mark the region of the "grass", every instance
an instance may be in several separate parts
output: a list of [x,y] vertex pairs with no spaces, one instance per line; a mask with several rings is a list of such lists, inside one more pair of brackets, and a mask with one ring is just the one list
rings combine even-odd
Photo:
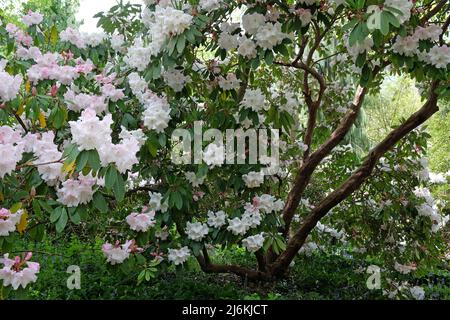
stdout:
[[[190,299],[194,300],[213,299],[267,299],[271,300],[282,299],[306,299],[310,300],[321,299],[385,299],[380,290],[368,290],[365,285],[368,274],[355,272],[364,262],[333,255],[322,254],[309,257],[299,257],[286,278],[275,282],[257,283],[249,282],[236,276],[225,274],[204,274],[193,259],[177,270],[171,268],[165,270],[149,281],[137,285],[138,268],[127,270],[122,266],[111,266],[105,263],[105,259],[99,248],[102,243],[84,244],[75,238],[68,242],[58,246],[45,241],[34,246],[35,254],[32,260],[40,262],[41,268],[37,282],[31,286],[27,294],[27,299],[108,299]],[[411,280],[416,284],[424,286],[428,298],[439,299],[450,299],[450,275],[447,270],[440,273],[426,274]],[[214,256],[216,261],[222,262],[252,264],[252,260],[244,250],[235,250],[231,251],[217,250]],[[65,272],[70,265],[78,265],[81,270],[81,290],[69,290],[66,285],[67,278],[71,275]],[[24,298],[23,294],[13,293],[8,297],[14,299]]]

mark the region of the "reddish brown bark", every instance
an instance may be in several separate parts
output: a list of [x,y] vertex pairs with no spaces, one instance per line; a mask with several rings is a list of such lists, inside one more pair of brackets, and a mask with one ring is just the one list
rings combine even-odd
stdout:
[[320,163],[343,139],[355,121],[364,99],[367,89],[359,86],[353,102],[348,111],[328,140],[320,147],[308,157],[299,170],[294,182],[293,187],[288,195],[286,203],[282,213],[285,224],[284,231],[284,235],[287,236],[290,228],[290,224],[301,199],[301,197],[315,169]]
[[384,154],[409,133],[423,123],[438,111],[436,89],[438,82],[433,82],[428,100],[426,102],[421,109],[412,115],[401,125],[392,131],[386,138],[370,151],[366,159],[358,169],[337,189],[330,194],[319,203],[304,220],[300,227],[292,238],[287,244],[287,248],[268,269],[272,275],[277,276],[283,274],[297,253],[304,243],[307,237],[319,220],[325,216],[330,210],[349,196],[362,185],[371,174],[377,162]]

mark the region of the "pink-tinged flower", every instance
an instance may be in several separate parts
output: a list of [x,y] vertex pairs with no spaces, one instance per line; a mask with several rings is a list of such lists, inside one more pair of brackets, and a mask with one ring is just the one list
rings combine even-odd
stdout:
[[80,58],[79,58],[75,60],[76,64],[77,64],[75,68],[76,72],[84,74],[88,74],[96,67],[90,59],[88,59],[85,61]]
[[20,219],[23,213],[24,212],[20,210],[16,213],[12,213],[7,209],[3,208],[1,209],[0,210],[0,236],[8,236],[12,231],[13,233],[16,229],[16,225],[20,222]]
[[43,15],[37,12],[33,12],[32,10],[29,10],[27,15],[24,15],[22,18],[23,23],[29,27],[29,26],[36,25],[41,23],[43,19]]
[[417,265],[414,263],[407,264],[403,265],[398,263],[399,262],[395,262],[394,267],[395,270],[403,274],[408,274],[412,271],[414,271],[417,269]]
[[149,212],[147,213],[138,213],[134,212],[127,216],[126,220],[132,230],[146,232],[150,227],[154,226],[155,222],[154,218],[155,214],[154,210]]
[[59,87],[55,84],[53,84],[50,90],[50,96],[55,97],[56,97],[57,93],[58,93]]
[[194,201],[198,201],[203,198],[203,197],[205,194],[206,193],[202,191],[198,191],[194,193],[193,198]]
[[136,245],[134,240],[127,240],[122,246],[118,240],[114,245],[107,243],[103,244],[102,249],[104,254],[107,259],[107,262],[111,263],[111,265],[120,264],[122,263],[129,257],[130,253],[141,252],[144,250]]
[[106,84],[101,88],[102,94],[106,97],[108,97],[111,101],[116,102],[119,100],[124,98],[124,96],[123,89],[116,89],[116,87],[114,85],[110,84]]
[[13,36],[18,32],[19,28],[15,25],[11,23],[8,23],[5,28],[7,32],[8,32],[10,36]]
[[36,262],[29,262],[32,256],[32,252],[28,252],[23,260],[17,255],[14,260],[9,258],[9,254],[5,254],[2,259],[0,257],[0,263],[3,263],[4,267],[0,271],[0,279],[3,280],[3,286],[7,286],[11,285],[15,291],[21,286],[24,288],[30,283],[36,282],[37,278],[36,274],[39,273],[40,265]]

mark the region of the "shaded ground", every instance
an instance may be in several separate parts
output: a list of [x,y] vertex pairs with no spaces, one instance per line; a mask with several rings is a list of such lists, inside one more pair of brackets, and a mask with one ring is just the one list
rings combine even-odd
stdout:
[[[372,291],[366,288],[367,274],[354,272],[364,264],[355,260],[324,254],[308,257],[299,257],[286,279],[270,283],[260,283],[248,282],[236,276],[224,274],[205,274],[199,270],[195,261],[191,261],[179,270],[168,269],[147,282],[137,285],[137,276],[142,269],[107,265],[102,254],[98,249],[100,244],[86,246],[75,239],[55,250],[55,246],[47,243],[36,245],[34,249],[41,253],[35,253],[33,260],[41,263],[41,270],[37,282],[32,286],[29,297],[33,299],[384,299],[379,289]],[[441,271],[425,274],[418,278],[410,278],[409,283],[423,286],[427,293],[427,298],[440,299],[450,299],[450,273],[446,269]],[[79,265],[81,270],[81,290],[67,290],[66,281],[69,276],[66,272],[68,265]],[[216,259],[234,263],[251,263],[244,250],[231,253],[222,251],[216,254]]]

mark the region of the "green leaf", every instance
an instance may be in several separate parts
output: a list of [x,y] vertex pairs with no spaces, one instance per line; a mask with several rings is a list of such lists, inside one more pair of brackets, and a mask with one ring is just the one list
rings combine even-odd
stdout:
[[183,200],[181,194],[178,192],[174,192],[170,194],[173,202],[178,210],[181,210],[183,206]]
[[42,241],[43,238],[45,233],[45,225],[43,224],[37,224],[30,227],[28,233],[33,241],[39,242]]
[[166,49],[169,56],[172,55],[175,49],[176,43],[177,43],[177,39],[173,37],[169,39],[169,41]]
[[265,54],[265,61],[268,66],[269,66],[273,64],[274,56],[272,51],[271,50],[267,50]]
[[183,51],[185,47],[186,41],[186,39],[184,35],[182,35],[178,37],[176,47],[179,54],[181,54]]
[[104,213],[108,212],[108,206],[106,201],[104,197],[100,192],[96,192],[93,198],[93,202],[96,209],[97,208],[100,212]]
[[111,189],[115,184],[117,179],[118,173],[118,172],[115,167],[111,166],[109,166],[105,176],[105,184],[106,188]]
[[125,186],[123,178],[119,173],[117,176],[116,182],[113,187],[113,190],[115,195],[118,202],[122,202],[124,198],[125,192]]
[[186,39],[189,40],[187,41],[193,44],[195,44],[195,37],[192,31],[191,30],[190,28],[185,34],[186,35]]
[[58,31],[56,25],[53,25],[50,32],[50,40],[53,46],[55,46],[57,44],[58,40]]
[[357,67],[362,67],[364,64],[366,60],[366,52],[359,54],[356,60],[356,63],[355,63]]
[[387,12],[383,11],[380,16],[380,30],[383,35],[387,35],[389,32],[389,21],[386,16]]
[[369,84],[372,78],[372,71],[368,65],[367,64],[363,67],[360,81],[360,85],[363,87],[367,87]]
[[76,171],[82,171],[88,162],[90,155],[90,154],[88,151],[84,150],[78,156],[76,160],[77,165],[76,167]]
[[166,136],[165,134],[161,134],[158,138],[158,141],[162,148],[163,147],[165,146],[167,141],[166,140]]
[[383,16],[381,17],[385,17],[385,18],[389,23],[390,24],[397,28],[400,27],[400,23],[398,19],[397,19],[395,15],[388,11],[383,11],[381,15]]
[[353,28],[358,24],[358,20],[355,19],[351,21],[346,24],[342,27],[342,31],[346,31]]
[[67,224],[68,220],[68,216],[67,212],[65,208],[61,208],[61,214],[56,224],[56,231],[59,233],[63,231]]
[[199,255],[201,251],[203,246],[202,245],[201,243],[195,242],[193,244],[192,242],[191,248],[192,246],[192,251],[194,255],[194,256],[198,256]]
[[62,207],[57,207],[59,208],[55,208],[51,213],[50,217],[50,221],[51,223],[55,223],[60,217],[62,213]]
[[79,211],[75,211],[69,214],[69,219],[70,217],[71,222],[77,225],[81,222],[81,218],[79,213],[77,212]]
[[100,159],[97,151],[95,150],[90,150],[89,152],[89,156],[88,163],[91,168],[95,171],[96,171],[101,167],[100,163]]
[[355,26],[350,34],[349,38],[349,42],[350,46],[352,46],[358,42],[361,43],[364,41],[367,36],[369,32],[367,25],[363,22],[360,22]]
[[41,200],[38,201],[40,206],[46,211],[51,214],[54,212],[54,211],[50,205],[49,205],[45,202]]

